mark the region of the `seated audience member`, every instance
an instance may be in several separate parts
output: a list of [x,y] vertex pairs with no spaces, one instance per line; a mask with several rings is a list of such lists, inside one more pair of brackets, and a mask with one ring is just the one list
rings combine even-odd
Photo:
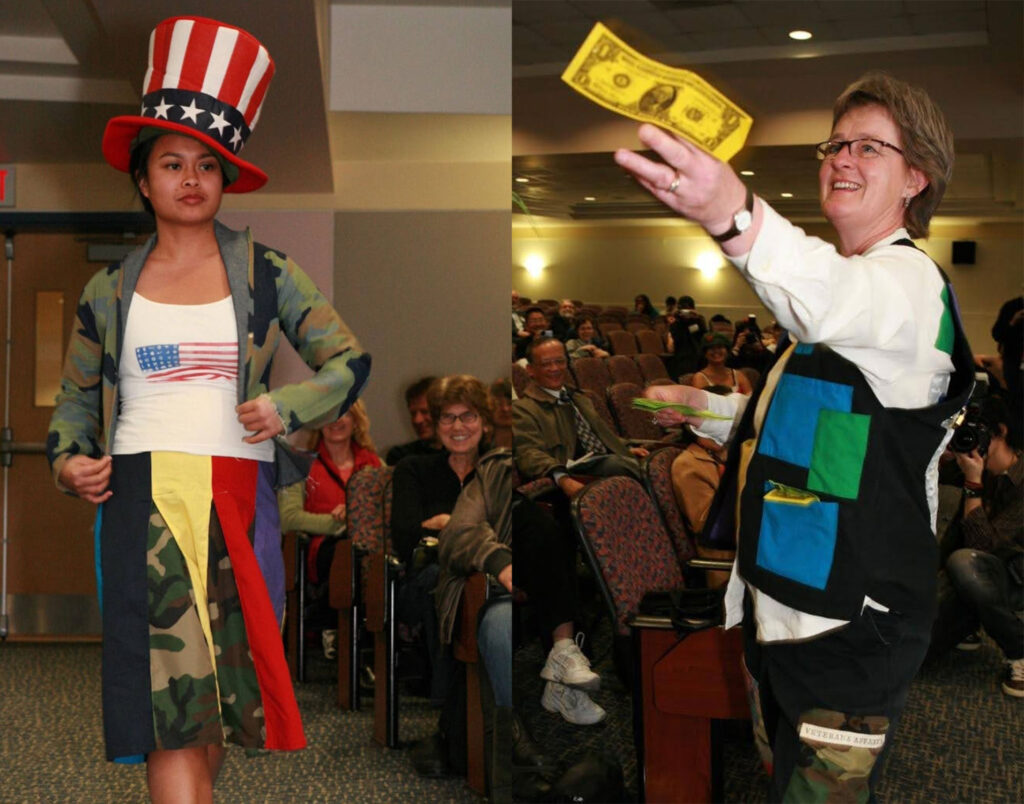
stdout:
[[667,347],[673,356],[670,368],[670,375],[675,378],[685,374],[695,372],[700,364],[702,339],[707,332],[707,324],[703,316],[696,312],[694,300],[689,296],[681,296],[675,315],[669,328]]
[[677,301],[676,297],[670,295],[665,297],[665,308],[663,314],[670,319],[677,313]]
[[[766,350],[773,355],[776,354],[778,344],[783,336],[784,331],[777,321],[773,321],[762,331],[762,340]],[[770,362],[771,358],[767,360]]]
[[608,344],[599,335],[592,317],[585,314],[579,318],[575,337],[566,342],[566,350],[570,359],[574,360],[583,357],[609,357]]
[[513,360],[520,360],[525,357],[528,345],[548,332],[550,337],[550,330],[544,310],[536,305],[527,309],[524,313],[527,335],[515,339]]
[[444,699],[450,679],[450,657],[442,653],[431,595],[437,581],[438,567],[435,562],[418,567],[413,563],[414,551],[423,539],[428,545],[446,525],[462,488],[473,477],[486,431],[494,427],[487,388],[477,379],[468,375],[453,375],[442,378],[431,385],[428,396],[429,407],[443,450],[434,454],[408,456],[395,467],[392,484],[393,496],[391,526],[394,552],[407,567],[405,580],[399,592],[399,618],[411,628],[422,630],[429,657],[432,673],[431,697],[436,703]]
[[690,385],[700,389],[706,389],[711,386],[726,386],[734,392],[750,395],[752,389],[749,381],[743,373],[727,366],[726,362],[729,355],[730,342],[723,334],[711,332],[703,338],[701,346],[706,365],[691,378]]
[[[326,585],[338,537],[344,533],[346,526],[346,487],[350,477],[365,466],[381,466],[369,433],[369,419],[362,401],[357,401],[342,417],[320,429],[311,448],[316,450],[316,456],[306,480],[280,489],[278,495],[282,531],[302,531],[310,536],[307,557],[306,574],[314,589]],[[313,595],[320,603],[308,624],[314,629],[320,629],[325,656],[330,660],[336,657],[336,615],[327,603],[327,594]]]
[[531,344],[527,352],[527,371],[531,380],[522,398],[513,403],[515,460],[521,474],[526,480],[550,475],[567,497],[572,498],[585,484],[570,475],[572,464],[587,456],[587,461],[576,468],[580,474],[592,476],[627,475],[640,481],[641,475],[637,458],[648,454],[644,448],[631,448],[607,426],[584,393],[564,387],[568,363],[564,344],[553,338],[542,338]]
[[[1010,425],[1012,416],[1003,399],[988,396],[976,409],[971,409],[952,441],[956,461],[963,473],[963,503],[958,524],[964,547],[951,553],[945,564],[945,570],[955,595],[940,600],[939,614],[933,632],[933,656],[957,641],[975,633],[980,624],[1001,649],[1007,664],[1002,689],[1008,695],[1024,698],[1024,624],[1017,613],[1024,608],[1024,464],[1021,460],[1020,442],[1014,438]],[[974,440],[961,440],[961,433],[972,435]],[[977,447],[966,452],[961,450],[975,443]],[[986,438],[991,438],[986,450],[983,445]]]
[[1000,355],[1002,359],[1003,381],[1007,390],[1008,405],[1011,416],[1010,429],[1019,432],[1024,418],[1024,343],[1024,296],[1019,295],[1003,303],[991,331],[993,340],[998,344]]
[[512,334],[513,340],[519,337],[522,337],[528,334],[525,328],[525,320],[524,315],[519,311],[520,301],[520,296],[514,288],[511,292],[511,308]]
[[511,448],[513,439],[512,426],[512,406],[513,390],[511,382],[507,379],[503,378],[493,382],[489,389],[489,394],[493,412],[494,429],[493,436],[490,440],[493,446]]
[[427,455],[437,453],[441,449],[436,435],[434,423],[431,418],[427,401],[427,391],[436,378],[431,375],[416,381],[405,390],[405,397],[412,425],[417,439],[407,443],[391,447],[386,454],[385,461],[387,465],[394,466],[403,458],[409,455]]
[[730,365],[735,368],[752,368],[762,373],[765,369],[771,357],[764,344],[761,331],[754,314],[750,314],[747,318],[736,325],[731,352]]
[[[574,640],[574,620],[577,614],[574,540],[564,537],[555,520],[539,506],[513,492],[514,466],[509,450],[493,450],[481,459],[475,478],[465,488],[439,541],[441,571],[436,596],[442,640],[450,641],[465,578],[474,572],[488,572],[509,595],[515,584],[537,608],[545,630],[550,632],[553,644],[540,674],[547,682],[542,703],[548,711],[560,713],[567,721],[580,725],[598,723],[606,714],[586,693],[600,688],[600,680]],[[512,706],[511,652],[512,636],[512,606],[505,606],[498,612],[485,614],[479,630],[492,632],[480,638],[482,654],[486,645],[496,647],[490,653],[501,660],[500,665],[483,655],[498,706]]]
[[646,316],[652,323],[659,317],[659,313],[650,300],[649,296],[645,294],[638,294],[635,299],[634,304],[634,312],[640,313]]
[[570,299],[563,299],[559,304],[558,310],[551,323],[551,328],[553,336],[564,342],[576,336],[575,319],[576,312],[574,302]]
[[[732,560],[735,556],[735,551],[712,548],[702,544],[700,538],[724,469],[728,450],[726,446],[704,436],[695,435],[695,439],[673,460],[671,467],[671,478],[674,494],[684,518],[685,525],[696,546],[698,556],[702,558]],[[709,571],[707,584],[714,589],[728,582],[728,572]],[[722,395],[733,393],[730,387],[715,385],[705,388],[707,392]]]
[[726,333],[731,336],[735,333],[731,320],[722,314],[714,314],[709,321],[709,331],[713,332]]

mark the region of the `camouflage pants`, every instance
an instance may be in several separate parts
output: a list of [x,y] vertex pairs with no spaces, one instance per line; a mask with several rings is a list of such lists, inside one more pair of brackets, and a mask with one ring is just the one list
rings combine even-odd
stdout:
[[792,802],[864,802],[872,800],[911,684],[928,647],[929,617],[912,617],[866,609],[861,617],[843,629],[803,643],[757,643],[749,616],[745,624],[745,659],[749,673],[755,739],[764,762],[772,774],[772,800]]
[[211,505],[208,535],[208,560],[205,594],[213,647],[211,651],[198,614],[196,596],[182,552],[154,503],[151,510],[147,546],[152,698],[156,746],[159,750],[221,744],[227,740],[251,749],[262,745],[263,722],[260,691],[247,640],[237,587],[216,513]]

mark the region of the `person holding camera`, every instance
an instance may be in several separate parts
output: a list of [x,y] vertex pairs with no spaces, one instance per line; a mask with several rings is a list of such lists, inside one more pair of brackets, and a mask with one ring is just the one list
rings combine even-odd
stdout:
[[934,630],[948,639],[958,639],[975,632],[980,624],[1003,652],[1007,664],[1002,692],[1015,697],[1024,697],[1024,622],[1015,614],[1024,608],[1024,495],[1022,491],[1024,464],[1021,460],[1021,446],[1010,427],[1011,417],[1005,402],[997,397],[988,397],[970,411],[954,435],[950,447],[963,474],[963,506],[959,524],[964,546],[951,553],[944,566],[956,598],[943,605]]

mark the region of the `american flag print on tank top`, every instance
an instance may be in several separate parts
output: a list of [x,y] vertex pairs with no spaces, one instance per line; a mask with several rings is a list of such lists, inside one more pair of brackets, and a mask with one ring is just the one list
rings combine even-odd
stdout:
[[140,368],[147,382],[184,382],[196,380],[223,380],[234,382],[238,375],[238,346],[236,341],[228,342],[185,342],[178,344],[159,344],[136,347],[136,354]]

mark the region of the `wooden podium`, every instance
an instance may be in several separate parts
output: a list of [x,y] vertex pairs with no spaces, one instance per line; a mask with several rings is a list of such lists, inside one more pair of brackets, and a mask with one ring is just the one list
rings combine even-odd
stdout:
[[720,757],[716,759],[713,719],[750,719],[750,712],[743,678],[741,629],[708,628],[681,638],[666,618],[638,616],[632,621],[637,677],[635,688],[634,712],[638,762],[638,778],[641,800],[652,802],[707,802],[722,800]]

